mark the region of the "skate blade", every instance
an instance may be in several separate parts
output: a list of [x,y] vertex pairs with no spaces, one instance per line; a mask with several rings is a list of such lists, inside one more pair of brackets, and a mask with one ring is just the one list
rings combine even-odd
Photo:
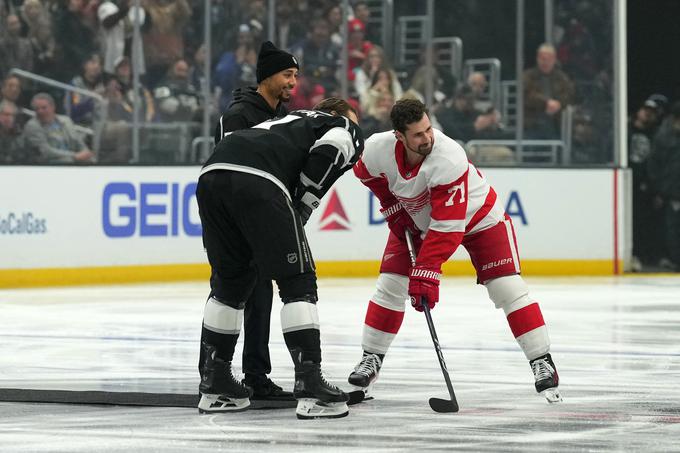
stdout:
[[355,391],[360,391],[364,393],[364,396],[363,401],[366,401],[374,399],[372,392],[374,383],[370,383],[368,387],[362,387],[354,385],[352,386],[352,390]]
[[558,389],[556,388],[549,388],[539,393],[544,396],[549,403],[555,403],[562,402],[562,398],[560,393]]
[[349,411],[347,404],[345,402],[333,403],[325,403],[314,398],[300,398],[298,402],[296,413],[298,419],[338,418],[344,417],[348,415]]
[[250,405],[250,401],[249,398],[237,399],[239,398],[230,398],[217,394],[202,394],[198,406],[199,413],[203,414],[214,413],[237,412],[243,411],[248,409]]

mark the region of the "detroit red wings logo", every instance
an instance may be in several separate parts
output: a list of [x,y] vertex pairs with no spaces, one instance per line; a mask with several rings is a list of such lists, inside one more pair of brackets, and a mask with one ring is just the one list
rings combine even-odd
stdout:
[[420,194],[412,198],[405,197],[397,195],[397,197],[404,207],[406,211],[412,214],[416,214],[420,212],[424,207],[430,203],[430,194],[427,189]]
[[338,195],[334,188],[329,196],[329,200],[323,212],[319,222],[320,230],[326,231],[337,230],[350,230],[350,222]]

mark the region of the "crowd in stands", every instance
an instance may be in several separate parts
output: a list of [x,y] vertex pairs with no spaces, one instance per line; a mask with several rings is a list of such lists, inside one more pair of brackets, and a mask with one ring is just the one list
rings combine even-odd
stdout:
[[[235,89],[254,85],[258,45],[269,36],[267,0],[212,0],[212,55],[208,58],[203,41],[203,0],[141,0],[141,9],[134,8],[134,0],[0,0],[0,76],[3,80],[2,105],[14,114],[11,126],[3,120],[0,139],[14,143],[3,150],[35,147],[21,153],[0,150],[2,163],[56,163],[70,160],[46,151],[24,135],[39,125],[49,144],[72,152],[72,162],[127,163],[131,158],[131,127],[135,105],[139,106],[139,122],[146,124],[195,124],[187,130],[194,137],[201,133],[198,125],[206,108],[214,119],[229,106]],[[389,129],[389,108],[402,96],[424,100],[427,83],[435,89],[431,111],[434,124],[461,142],[478,139],[512,139],[515,133],[485,94],[489,81],[484,73],[474,72],[457,79],[433,49],[433,71],[426,70],[424,49],[418,64],[396,69],[383,49],[380,36],[367,3],[353,0],[347,32],[348,72],[341,75],[342,13],[340,0],[276,0],[274,44],[293,53],[300,60],[301,72],[287,109],[308,108],[322,98],[340,94],[343,79],[347,80],[351,100],[359,111],[366,135]],[[606,62],[610,37],[598,16],[610,17],[589,2],[564,0],[557,12],[557,45],[542,45],[537,52],[535,67],[529,67],[524,74],[526,138],[560,138],[560,117],[567,105],[578,105],[574,119],[574,161],[606,163],[610,151],[594,132],[603,113],[593,107],[594,92],[610,92],[605,104],[611,108],[610,69]],[[10,74],[12,68],[33,72],[83,90],[69,93]],[[137,50],[142,75],[140,91],[135,93],[131,76],[133,24],[139,24],[142,45]],[[471,156],[479,160],[513,162],[513,150],[500,148]],[[204,59],[211,58],[211,99],[203,99]],[[52,121],[38,115],[34,104],[51,103],[56,115]],[[98,153],[84,159],[83,148],[63,138],[79,134],[85,144]],[[153,146],[150,131],[142,142]]]

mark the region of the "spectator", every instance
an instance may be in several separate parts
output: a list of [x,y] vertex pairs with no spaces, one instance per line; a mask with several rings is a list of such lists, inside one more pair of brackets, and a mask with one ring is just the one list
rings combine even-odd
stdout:
[[474,107],[475,94],[469,86],[462,86],[458,90],[451,106],[439,110],[438,115],[439,120],[445,134],[457,140],[464,142],[475,139],[482,139],[486,140],[510,138],[512,137],[503,129],[498,112],[492,109],[485,112],[478,111]]
[[578,20],[573,18],[566,29],[565,34],[558,47],[557,52],[558,58],[561,63],[564,70],[572,79],[590,81],[595,79],[599,71],[599,64],[597,52],[592,36],[587,27]]
[[249,86],[256,85],[256,74],[257,52],[253,35],[250,27],[246,24],[240,24],[239,30],[237,46],[233,51],[225,52],[220,58],[215,69],[215,85],[221,89],[219,105],[220,112],[226,110],[233,97],[233,91],[238,88]]
[[[120,0],[120,7],[113,0],[107,0],[101,3],[97,11],[102,39],[103,68],[104,74],[111,75],[114,73],[114,66],[125,54],[128,30],[132,28],[137,15],[139,21],[139,25],[146,31],[151,23],[147,18],[145,11],[141,8],[137,12],[134,6],[130,7],[133,0]],[[140,74],[145,74],[145,67],[140,68]],[[144,58],[142,56],[141,61],[143,66]]]
[[29,71],[33,71],[33,51],[30,40],[21,36],[21,23],[19,17],[14,14],[9,14],[6,18],[5,22],[6,26],[6,32],[0,35],[0,76],[4,77],[12,68],[17,68]]
[[661,231],[665,232],[665,249],[668,255],[665,267],[675,270],[679,270],[680,260],[680,102],[676,102],[672,107],[670,116],[663,122],[653,141],[652,151],[649,157],[648,167],[650,187],[653,195],[653,206],[663,210],[663,219]]
[[338,82],[336,75],[339,59],[339,48],[330,41],[330,32],[328,22],[323,19],[315,19],[311,25],[311,30],[307,38],[292,50],[300,62],[300,66],[304,68],[305,74],[312,79],[313,84],[317,83],[323,86],[327,94],[334,92],[337,88]]
[[365,35],[370,42],[376,43],[381,42],[380,37],[375,34],[375,30],[370,25],[370,16],[371,14],[367,2],[363,1],[358,1],[353,4],[353,8],[354,18],[360,20],[365,26]]
[[355,70],[363,64],[366,59],[368,53],[374,45],[365,39],[365,24],[358,19],[354,19],[348,22],[348,80],[353,82],[355,78]]
[[267,6],[265,0],[247,0],[243,9],[244,13],[242,22],[247,24],[250,28],[255,42],[258,43],[263,40],[265,32],[265,27],[268,23],[267,16]]
[[17,107],[11,101],[5,100],[0,100],[0,164],[23,163],[30,163],[24,154],[24,149],[23,138],[20,128],[16,122]]
[[116,78],[112,77],[107,82],[104,96],[107,100],[108,112],[107,118],[102,129],[100,141],[99,156],[98,162],[103,163],[128,163],[132,156],[131,135],[132,131],[130,123],[132,122],[133,118],[132,106],[127,102],[122,85]]
[[537,139],[557,139],[560,135],[559,125],[561,119],[560,114],[565,107],[572,102],[574,89],[572,83],[564,72],[556,67],[557,62],[555,48],[548,44],[542,44],[537,51],[537,66],[527,70],[523,73],[524,95],[524,118],[526,138]]
[[313,82],[313,80],[307,77],[302,76],[298,76],[296,86],[291,91],[291,99],[289,102],[287,107],[289,111],[297,110],[301,109],[308,110],[322,100],[327,97],[324,87],[318,83]]
[[31,104],[37,116],[27,122],[25,129],[25,140],[28,147],[33,151],[38,153],[41,163],[79,163],[94,162],[95,156],[93,152],[87,148],[82,139],[76,131],[73,123],[70,118],[60,115],[56,115],[55,103],[53,97],[46,93],[38,93],[33,98]]
[[157,84],[167,73],[170,66],[180,59],[184,57],[184,49],[183,30],[191,16],[191,10],[187,0],[142,0],[142,6],[150,18],[151,24],[143,35],[143,46],[147,69],[147,85],[154,88]]
[[166,78],[160,82],[154,90],[154,100],[158,108],[160,116],[160,120],[166,122],[191,122],[199,119],[200,110],[200,102],[199,95],[195,87],[191,83],[189,77],[190,69],[186,60],[180,59],[172,65]]
[[658,239],[664,236],[661,227],[662,216],[660,210],[654,208],[647,168],[649,157],[652,151],[652,140],[663,117],[664,110],[661,99],[650,96],[629,120],[628,127],[628,145],[629,165],[632,171],[633,188],[632,192],[633,246],[632,270],[638,272],[647,266],[656,264],[662,258],[661,243]]
[[383,48],[379,46],[373,46],[369,51],[364,62],[355,72],[354,87],[360,99],[361,103],[365,102],[362,98],[370,87],[374,75],[379,69],[384,68],[390,71],[392,80],[392,93],[395,99],[400,99],[403,94],[403,90],[396,74],[387,60],[385,56]]
[[88,25],[87,9],[86,0],[67,0],[66,5],[61,4],[55,9],[54,25],[55,41],[57,45],[57,58],[59,64],[55,71],[55,77],[63,81],[69,81],[80,72],[86,60],[99,50],[95,30]]
[[375,133],[387,131],[393,128],[390,117],[390,113],[395,101],[393,94],[389,91],[382,91],[379,94],[374,104],[370,106],[361,119],[361,126],[365,139]]
[[603,163],[611,159],[609,150],[602,141],[602,134],[597,134],[597,129],[592,111],[582,106],[580,106],[574,110],[572,122],[572,158],[574,163],[583,164]]
[[40,0],[25,0],[21,10],[21,15],[27,26],[27,35],[32,47],[34,62],[34,71],[40,74],[51,78],[55,70],[53,68],[56,48],[55,39],[52,32],[52,16]]
[[[96,109],[99,107],[98,102],[95,98],[72,92],[66,95],[65,109],[75,123],[83,126],[92,128],[99,114]],[[81,74],[75,77],[71,81],[72,86],[98,94],[103,95],[105,90],[102,79],[101,62],[100,58],[98,54],[93,54],[84,62]]]
[[0,100],[8,100],[20,108],[20,99],[22,91],[21,81],[19,77],[15,75],[8,75],[3,79],[2,86],[0,89]]
[[140,82],[140,88],[141,92],[139,96],[135,96],[133,88],[131,66],[129,58],[123,56],[117,63],[114,68],[116,81],[120,84],[123,97],[120,106],[124,112],[128,112],[126,117],[122,112],[118,115],[131,123],[133,119],[133,106],[137,99],[141,99],[140,110],[140,121],[145,122],[152,122],[156,120],[156,111],[153,97],[148,89]]
[[467,85],[471,88],[474,98],[474,108],[479,111],[486,112],[493,107],[488,91],[488,82],[485,74],[481,72],[471,72],[467,79]]
[[[453,98],[456,92],[457,79],[452,73],[449,67],[441,63],[441,51],[432,46],[434,70],[432,72],[432,86],[434,91],[433,102],[440,103],[449,98]],[[419,64],[412,76],[410,85],[408,97],[423,101],[425,96],[425,91],[427,76],[426,58],[427,52],[427,48],[423,48],[420,58]],[[432,109],[436,109],[435,105]]]
[[331,42],[338,47],[342,47],[343,43],[343,38],[341,28],[343,21],[342,9],[338,4],[334,4],[326,9],[324,16],[329,25],[330,35]]
[[17,109],[15,120],[19,127],[23,127],[30,117],[30,115],[22,111],[24,105],[22,95],[22,86],[21,79],[15,75],[9,75],[2,81],[2,85],[0,88],[0,100],[6,100],[12,103]]
[[457,90],[450,106],[444,107],[438,110],[437,117],[444,133],[448,136],[463,143],[474,139],[476,135],[475,122],[480,113],[474,109],[474,95],[471,89],[467,86],[463,86]]
[[397,99],[402,93],[396,94],[393,89],[394,85],[393,72],[385,68],[381,68],[375,72],[372,78],[371,86],[360,96],[361,102],[361,109],[363,112],[367,112],[376,107],[382,97],[385,93],[389,93],[393,99]]
[[277,0],[276,5],[276,19],[275,23],[276,29],[276,40],[280,48],[287,49],[304,38],[305,30],[305,26],[302,21],[303,19],[295,14],[295,7],[292,0]]

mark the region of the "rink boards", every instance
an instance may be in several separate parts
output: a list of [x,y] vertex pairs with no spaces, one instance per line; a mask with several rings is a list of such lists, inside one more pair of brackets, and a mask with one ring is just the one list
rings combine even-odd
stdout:
[[[195,195],[195,190],[199,169],[195,167],[0,167],[0,287],[10,287],[115,282],[191,280],[205,278],[208,274]],[[630,254],[629,174],[626,170],[606,169],[553,169],[490,168],[482,170],[496,190],[515,226],[524,273],[531,275],[610,275],[622,272]],[[380,215],[377,200],[348,172],[328,193],[307,224],[306,231],[321,276],[370,276],[376,273],[388,231]],[[467,255],[461,247],[444,268],[446,274],[473,274]]]

